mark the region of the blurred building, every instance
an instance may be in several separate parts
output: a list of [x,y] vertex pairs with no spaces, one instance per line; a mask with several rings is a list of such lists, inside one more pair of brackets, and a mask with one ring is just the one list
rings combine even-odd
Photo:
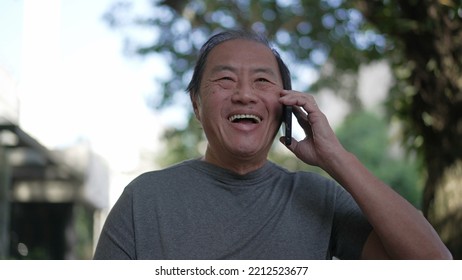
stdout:
[[85,259],[91,257],[97,234],[100,228],[101,211],[108,208],[108,196],[109,178],[108,169],[101,158],[94,154],[86,143],[80,143],[62,150],[51,150],[44,146],[20,126],[19,121],[20,108],[17,95],[17,83],[0,67],[0,259]]

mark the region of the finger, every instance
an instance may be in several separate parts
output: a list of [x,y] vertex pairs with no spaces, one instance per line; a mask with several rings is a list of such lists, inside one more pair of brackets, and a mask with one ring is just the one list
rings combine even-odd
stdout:
[[281,102],[285,105],[293,105],[303,107],[306,112],[309,113],[313,113],[320,110],[319,109],[317,103],[313,95],[299,92],[296,91],[284,90],[281,93]]
[[301,106],[307,113],[307,114],[314,113],[318,111],[319,111],[318,105],[313,95],[307,94],[306,94],[302,96],[297,105]]
[[290,145],[287,145],[285,141],[285,137],[280,137],[279,140],[282,144],[286,146],[289,150],[293,152],[298,142],[295,138],[292,138],[292,140]]
[[302,124],[299,122],[303,122],[308,121],[307,115],[308,116],[306,112],[299,107],[297,106],[293,106],[293,113],[296,117],[300,124]]
[[308,114],[301,108],[297,106],[293,106],[293,112],[298,122],[304,131],[306,136],[312,136],[312,130],[310,122],[308,118]]

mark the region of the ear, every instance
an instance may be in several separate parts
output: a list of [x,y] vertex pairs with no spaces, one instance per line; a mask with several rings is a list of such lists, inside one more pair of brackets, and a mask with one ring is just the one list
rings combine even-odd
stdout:
[[196,117],[201,123],[200,112],[200,106],[201,106],[200,102],[200,98],[197,94],[193,94],[191,91],[190,96],[190,98],[192,103],[193,109]]

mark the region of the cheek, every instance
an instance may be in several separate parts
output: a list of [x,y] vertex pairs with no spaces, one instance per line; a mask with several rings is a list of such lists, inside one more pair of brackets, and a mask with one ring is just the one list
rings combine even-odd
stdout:
[[274,102],[279,103],[280,94],[281,90],[281,87],[272,84],[266,83],[255,83],[253,87],[255,91],[262,99],[267,100],[271,102]]
[[263,92],[273,93],[278,90],[273,84],[262,82],[258,82],[254,84],[253,88],[258,91]]
[[275,116],[275,118],[279,120],[281,118],[282,114],[283,106],[279,101],[279,91],[266,91],[261,93],[261,99],[265,104],[265,105],[268,110],[270,115]]
[[220,109],[222,107],[229,102],[230,99],[232,95],[232,90],[225,90],[219,86],[213,86],[215,87],[211,87],[206,91],[204,91],[202,97],[203,109],[207,109],[209,112],[213,112],[217,113]]
[[231,95],[234,91],[235,87],[229,84],[223,83],[224,84],[216,83],[210,83],[201,90],[202,96],[203,99],[207,99],[210,102],[216,102],[216,100],[223,99]]
[[220,88],[222,90],[234,90],[236,86],[236,83],[234,81],[228,80],[222,80],[216,83],[216,87]]
[[199,110],[202,121],[200,122],[207,122],[211,123],[216,122],[221,115],[222,105],[223,104],[225,104],[226,100],[225,96],[220,95],[220,93],[214,91],[210,91],[203,96],[201,105],[200,110]]
[[275,114],[275,120],[277,121],[278,127],[281,124],[283,115],[283,107],[280,103],[278,106],[274,108]]
[[278,129],[282,122],[283,112],[283,105],[278,102],[274,102],[276,103],[272,103],[270,112],[272,120],[272,126],[276,127]]

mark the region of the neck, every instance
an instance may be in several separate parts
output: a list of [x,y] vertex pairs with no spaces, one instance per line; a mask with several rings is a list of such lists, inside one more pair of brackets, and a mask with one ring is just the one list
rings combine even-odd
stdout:
[[254,156],[248,157],[238,157],[232,156],[226,157],[226,156],[218,158],[213,153],[212,154],[208,148],[202,160],[207,162],[229,170],[240,175],[244,175],[260,168],[267,162],[267,158],[259,159]]

